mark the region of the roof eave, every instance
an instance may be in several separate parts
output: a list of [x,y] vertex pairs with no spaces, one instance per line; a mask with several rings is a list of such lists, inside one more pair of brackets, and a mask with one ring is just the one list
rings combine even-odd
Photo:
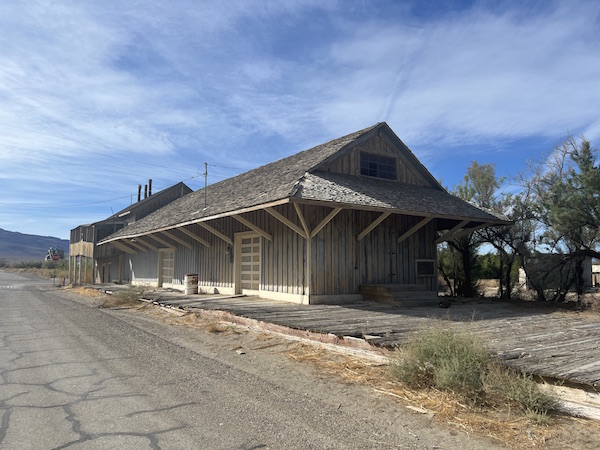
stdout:
[[212,215],[174,224],[172,224],[152,230],[112,237],[109,236],[96,244],[100,246],[114,241],[131,239],[199,223],[259,210],[289,203],[294,203],[310,205],[327,206],[333,208],[352,209],[356,210],[380,212],[389,212],[396,214],[419,217],[429,217],[450,220],[462,221],[466,220],[488,226],[498,226],[511,225],[513,222],[494,217],[486,218],[462,215],[442,214],[437,214],[393,208],[379,207],[320,200],[303,199],[292,197],[288,197],[280,200]]

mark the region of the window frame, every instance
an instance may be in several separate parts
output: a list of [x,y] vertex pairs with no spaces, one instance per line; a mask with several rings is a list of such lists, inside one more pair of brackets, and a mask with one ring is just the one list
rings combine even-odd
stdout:
[[393,156],[389,156],[366,152],[360,151],[359,158],[359,172],[361,176],[366,176],[386,180],[397,181],[397,158]]
[[[435,277],[436,275],[436,260],[434,259],[419,259],[415,260],[415,269],[416,277]],[[418,269],[420,269],[420,265],[424,263],[430,263],[432,269],[431,273],[423,273]]]

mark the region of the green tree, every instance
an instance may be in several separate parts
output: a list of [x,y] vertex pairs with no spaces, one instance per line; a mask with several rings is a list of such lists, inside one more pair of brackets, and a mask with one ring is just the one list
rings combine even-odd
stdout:
[[566,141],[556,148],[544,168],[538,169],[532,180],[539,206],[539,219],[545,228],[542,239],[552,252],[564,255],[565,264],[571,264],[574,268],[569,284],[574,284],[578,295],[584,294],[583,263],[587,257],[600,257],[598,250],[600,243],[600,170],[597,159],[597,151],[592,148],[589,141],[583,137],[578,141],[570,136]]
[[[454,295],[469,297],[474,297],[478,295],[476,283],[477,281],[475,267],[477,263],[477,252],[481,245],[486,241],[484,236],[479,231],[447,241],[447,245],[452,250],[438,267],[444,279],[448,278],[448,272],[452,267],[455,287]],[[497,209],[498,202],[497,191],[505,179],[496,177],[495,164],[480,164],[476,161],[472,161],[465,175],[462,183],[452,189],[453,193],[464,200],[474,203],[483,208],[491,210]],[[450,263],[449,257],[454,258]]]

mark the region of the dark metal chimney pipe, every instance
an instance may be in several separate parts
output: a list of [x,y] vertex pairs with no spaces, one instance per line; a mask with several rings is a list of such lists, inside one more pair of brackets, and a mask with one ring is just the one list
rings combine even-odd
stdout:
[[142,187],[140,183],[138,186],[138,193],[137,200],[138,202],[141,201],[141,191]]
[[146,185],[148,184],[144,185],[144,199],[148,198],[147,197],[148,191],[148,185]]
[[151,196],[152,194],[152,179],[149,179],[148,187],[149,186],[148,192],[148,196]]

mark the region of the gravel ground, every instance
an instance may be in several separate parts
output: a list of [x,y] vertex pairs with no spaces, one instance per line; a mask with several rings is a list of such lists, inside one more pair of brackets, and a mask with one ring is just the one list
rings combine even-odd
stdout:
[[368,386],[342,383],[320,373],[312,366],[293,361],[281,355],[292,344],[256,333],[227,330],[209,333],[192,326],[173,326],[163,311],[138,312],[128,309],[98,308],[97,300],[64,290],[57,290],[46,282],[34,282],[18,275],[0,271],[0,448],[178,448],[240,448],[362,449],[367,448],[435,449],[486,449],[503,448],[490,440],[447,428],[428,415],[411,412],[387,396],[376,392]]

